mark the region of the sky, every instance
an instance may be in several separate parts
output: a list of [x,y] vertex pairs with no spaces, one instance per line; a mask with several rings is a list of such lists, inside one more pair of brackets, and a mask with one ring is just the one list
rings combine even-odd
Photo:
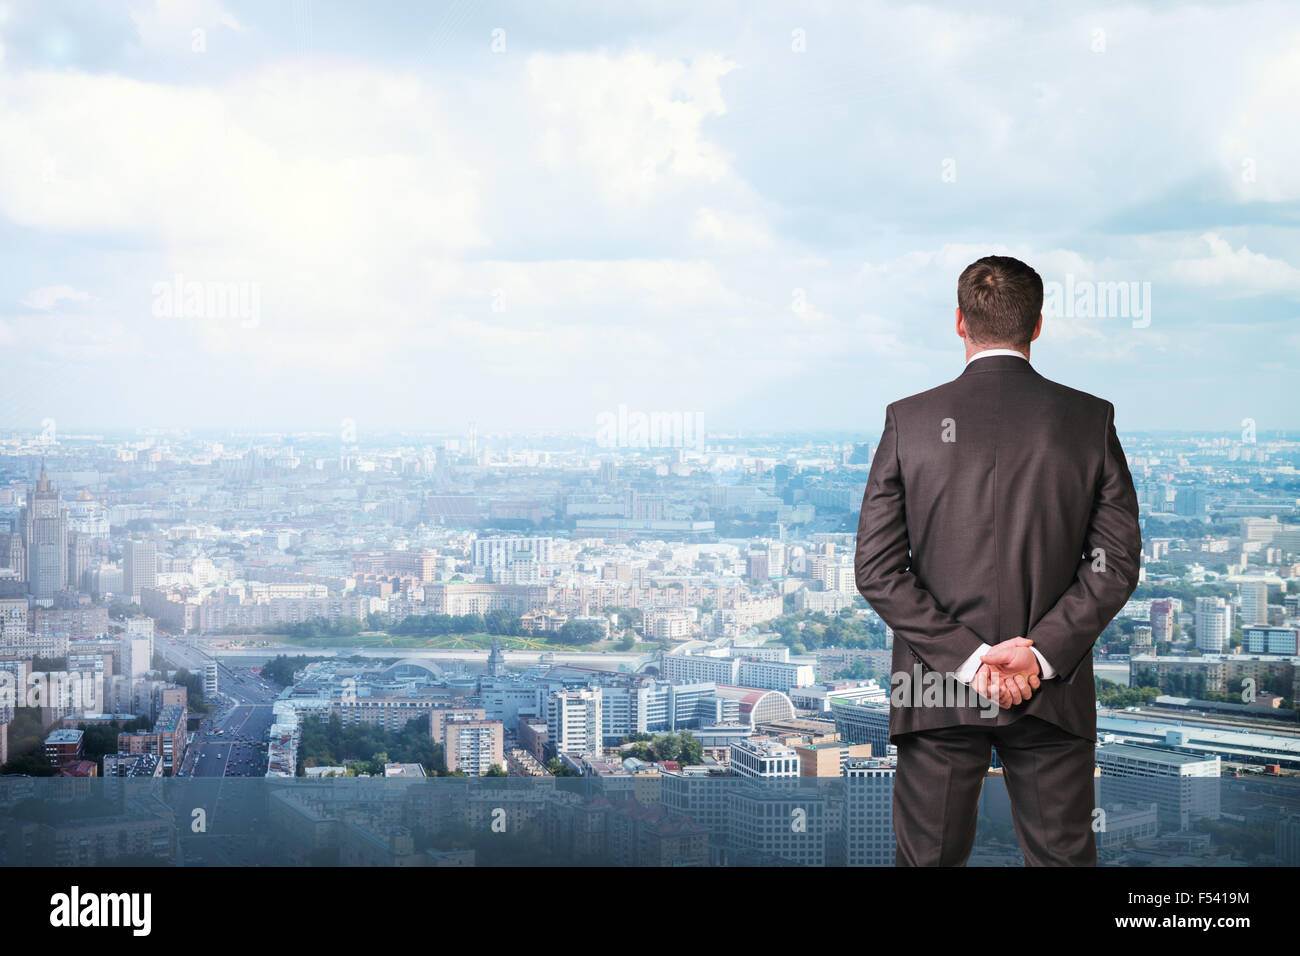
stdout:
[[587,432],[616,410],[695,414],[706,430],[879,432],[886,403],[956,377],[964,356],[953,326],[958,273],[983,254],[1016,255],[1037,268],[1049,288],[1049,309],[1032,360],[1045,376],[1114,401],[1119,430],[1238,431],[1247,417],[1263,432],[1300,427],[1300,122],[1300,11],[1292,4],[965,4],[700,2],[437,3],[203,0],[0,3],[0,429],[262,428],[453,429]]

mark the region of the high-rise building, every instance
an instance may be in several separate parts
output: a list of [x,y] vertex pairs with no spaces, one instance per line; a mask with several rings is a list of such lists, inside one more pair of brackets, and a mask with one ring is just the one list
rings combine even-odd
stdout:
[[842,832],[845,866],[894,866],[896,842],[892,824],[892,800],[896,768],[894,763],[880,758],[850,758],[843,767],[845,785],[842,812]]
[[203,689],[205,701],[215,701],[219,687],[219,670],[217,660],[206,660],[203,666]]
[[1167,599],[1158,599],[1151,602],[1149,617],[1152,641],[1157,646],[1161,643],[1171,641],[1173,636],[1174,616],[1172,602]]
[[85,533],[71,530],[68,534],[67,585],[70,589],[81,591],[88,590],[87,573],[91,567],[92,554],[91,537]]
[[778,861],[807,866],[824,866],[826,853],[827,799],[820,791],[797,792],[778,785],[749,782],[740,786],[730,785],[725,788],[730,797],[727,815],[727,855],[738,865],[766,865]]
[[155,545],[152,541],[132,539],[124,543],[123,574],[123,593],[134,599],[139,598],[143,588],[155,587],[157,578]]
[[1249,582],[1240,582],[1237,587],[1240,600],[1240,624],[1244,627],[1248,625],[1268,625],[1267,605],[1268,601],[1268,585],[1262,581],[1251,581]]
[[1175,497],[1175,510],[1178,515],[1182,516],[1203,517],[1208,509],[1208,494],[1204,489],[1188,487],[1178,488]]
[[503,748],[503,725],[501,721],[481,719],[464,720],[450,719],[444,724],[443,731],[444,758],[448,770],[454,772],[458,770],[470,776],[483,776],[494,764],[504,769],[505,763]]
[[602,695],[599,688],[583,688],[552,692],[547,699],[547,732],[548,742],[558,754],[584,755],[602,753]]
[[43,464],[40,475],[34,488],[28,491],[26,505],[21,511],[20,522],[25,552],[25,565],[27,573],[28,591],[36,601],[46,606],[52,605],[55,595],[66,587],[68,582],[67,567],[68,546],[67,533],[67,509],[63,506],[60,492],[52,487]]
[[1222,652],[1228,648],[1232,629],[1231,616],[1231,606],[1222,598],[1201,597],[1197,599],[1195,618],[1197,648],[1206,652]]

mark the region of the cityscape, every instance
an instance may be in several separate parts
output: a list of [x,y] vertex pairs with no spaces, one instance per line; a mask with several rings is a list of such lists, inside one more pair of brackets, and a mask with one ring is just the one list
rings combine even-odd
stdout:
[[863,904],[835,922],[845,938],[882,930],[912,946],[990,936],[1016,946],[1141,929],[1294,930],[1274,868],[1300,867],[1300,265],[1300,8],[1283,0],[1195,4],[585,0],[0,0],[0,869],[20,932],[218,943],[375,946],[444,929],[553,928],[557,916],[650,927],[721,904],[732,938],[767,932],[737,915],[782,872],[837,871],[816,902]]
[[[637,423],[598,421],[588,435],[496,435],[469,424],[457,434],[274,433],[7,434],[0,454],[0,865],[245,864],[465,866],[537,861],[577,864],[891,866],[895,858],[889,806],[896,749],[888,742],[891,632],[856,591],[852,561],[858,512],[878,436],[714,435],[704,424],[685,442],[680,417]],[[1241,434],[1121,433],[1140,500],[1144,561],[1138,591],[1096,642],[1098,849],[1103,866],[1300,865],[1300,440],[1245,428]],[[1021,865],[996,758],[986,778],[973,865]],[[190,825],[199,792],[203,826]]]

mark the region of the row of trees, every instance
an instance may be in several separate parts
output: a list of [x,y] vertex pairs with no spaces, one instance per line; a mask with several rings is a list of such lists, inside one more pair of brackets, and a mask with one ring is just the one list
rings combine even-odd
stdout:
[[389,633],[397,635],[432,636],[451,634],[465,634],[484,633],[500,636],[518,636],[526,633],[519,617],[501,609],[482,614],[454,615],[439,614],[429,615],[411,615],[388,628]]
[[686,732],[660,735],[638,734],[624,738],[624,744],[632,744],[623,750],[624,757],[633,757],[649,762],[675,761],[684,764],[698,764],[702,761],[703,749],[699,739]]
[[1106,707],[1117,708],[1147,704],[1151,703],[1162,693],[1158,685],[1154,684],[1132,687],[1122,685],[1104,678],[1095,677],[1097,699]]
[[294,639],[315,639],[331,637],[350,637],[359,634],[363,628],[362,622],[357,618],[349,617],[341,617],[336,623],[322,617],[317,617],[298,623],[285,625],[281,632]]
[[401,732],[393,733],[364,723],[344,727],[339,714],[331,714],[325,722],[309,720],[302,723],[299,750],[299,775],[308,767],[323,766],[345,766],[350,772],[382,775],[386,763],[420,763],[428,774],[446,773],[442,745],[433,742],[428,715],[408,721]]
[[885,645],[884,627],[877,621],[868,622],[854,616],[853,608],[846,608],[833,616],[820,612],[803,612],[784,615],[770,625],[780,635],[779,639],[798,654],[822,648],[867,649],[883,649]]

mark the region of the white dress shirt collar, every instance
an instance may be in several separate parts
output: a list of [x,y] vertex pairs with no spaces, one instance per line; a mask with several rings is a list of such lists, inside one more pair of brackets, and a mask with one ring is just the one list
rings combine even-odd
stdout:
[[985,357],[1001,355],[1006,355],[1015,356],[1028,361],[1025,355],[1021,352],[1013,349],[999,348],[981,350],[971,356],[966,363],[967,365],[976,360]]

